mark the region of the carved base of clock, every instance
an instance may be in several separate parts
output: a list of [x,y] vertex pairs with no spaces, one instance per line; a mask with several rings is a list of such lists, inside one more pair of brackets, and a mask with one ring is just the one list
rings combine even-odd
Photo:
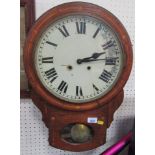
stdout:
[[41,111],[43,116],[43,120],[49,130],[49,141],[50,145],[60,149],[79,152],[93,149],[102,145],[106,142],[106,130],[110,125],[113,119],[113,117],[114,113],[121,104],[123,100],[123,96],[124,94],[123,89],[116,97],[104,106],[97,109],[92,110],[88,111],[79,111],[79,112],[63,110],[59,109],[48,104],[33,91],[32,92],[32,99],[36,105]]

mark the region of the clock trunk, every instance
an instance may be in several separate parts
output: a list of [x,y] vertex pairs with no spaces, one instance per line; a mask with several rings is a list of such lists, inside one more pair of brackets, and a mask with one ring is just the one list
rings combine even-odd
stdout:
[[[74,151],[76,152],[89,150],[93,149],[102,145],[106,142],[106,131],[112,122],[114,113],[121,104],[123,100],[124,93],[123,90],[112,100],[107,104],[94,110],[83,111],[77,112],[78,111],[73,111],[63,110],[50,105],[47,103],[39,96],[32,90],[32,99],[35,104],[40,110],[42,113],[42,119],[49,130],[49,144],[54,147],[65,150]],[[91,130],[90,134],[91,138],[83,142],[77,142],[70,135],[70,127],[76,126],[77,125],[84,125],[81,127],[85,127]],[[88,130],[80,130],[82,131],[77,134],[82,134]],[[81,141],[83,140],[84,135],[81,139]]]

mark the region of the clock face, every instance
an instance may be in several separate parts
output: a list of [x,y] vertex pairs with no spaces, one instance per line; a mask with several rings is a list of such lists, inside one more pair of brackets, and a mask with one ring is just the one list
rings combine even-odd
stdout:
[[92,17],[84,15],[72,15],[60,19],[49,25],[42,33],[36,45],[35,51],[35,66],[37,74],[41,82],[46,89],[52,94],[60,99],[74,103],[82,103],[92,101],[97,99],[103,96],[109,92],[113,87],[116,83],[121,73],[123,65],[123,61],[124,57],[120,42],[117,36],[113,30],[104,22]]

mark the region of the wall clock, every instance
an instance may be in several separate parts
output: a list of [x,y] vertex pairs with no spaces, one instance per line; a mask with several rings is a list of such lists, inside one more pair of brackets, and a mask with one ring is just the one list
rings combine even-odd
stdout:
[[90,3],[78,2],[72,2],[57,6],[48,11],[39,18],[31,29],[26,41],[24,51],[24,59],[25,69],[30,83],[32,87],[31,97],[34,102],[41,111],[43,116],[43,120],[48,128],[49,130],[49,144],[57,148],[73,151],[81,151],[93,149],[105,143],[106,139],[106,130],[110,125],[113,119],[113,115],[122,102],[124,93],[123,88],[128,79],[132,65],[132,48],[130,39],[125,29],[119,20],[115,16],[105,9]]

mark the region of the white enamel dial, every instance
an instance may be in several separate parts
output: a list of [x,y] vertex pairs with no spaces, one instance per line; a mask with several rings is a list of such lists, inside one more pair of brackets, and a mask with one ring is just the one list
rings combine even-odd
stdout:
[[79,15],[65,17],[53,23],[47,28],[44,31],[40,37],[36,45],[35,51],[35,65],[37,74],[41,82],[46,89],[55,96],[63,100],[75,103],[82,103],[92,101],[101,97],[108,93],[116,83],[119,77],[122,70],[123,64],[123,52],[118,38],[114,31],[103,22],[95,18],[87,16]]

